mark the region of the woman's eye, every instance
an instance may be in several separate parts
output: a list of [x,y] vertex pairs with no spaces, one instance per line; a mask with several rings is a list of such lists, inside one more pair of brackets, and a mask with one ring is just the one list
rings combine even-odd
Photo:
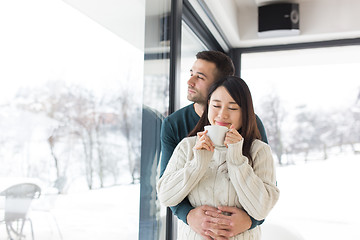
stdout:
[[229,110],[238,110],[238,108],[229,108]]
[[220,108],[222,106],[214,105],[212,106],[215,108]]

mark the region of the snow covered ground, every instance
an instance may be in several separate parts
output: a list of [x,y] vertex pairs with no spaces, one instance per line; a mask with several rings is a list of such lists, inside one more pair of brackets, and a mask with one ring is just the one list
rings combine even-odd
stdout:
[[[324,161],[311,161],[307,163],[298,162],[294,165],[286,166],[277,168],[278,185],[281,191],[279,202],[270,214],[263,225],[264,240],[280,239],[281,234],[279,228],[283,228],[306,240],[317,240],[321,239],[334,240],[344,239],[349,240],[360,240],[360,233],[358,229],[360,222],[359,218],[360,210],[359,204],[360,198],[358,183],[360,183],[360,156],[340,154]],[[55,208],[51,211],[31,211],[36,240],[56,240],[61,239],[57,228],[57,223],[64,240],[86,239],[91,240],[105,239],[110,240],[120,239],[133,240],[138,238],[139,192],[139,184],[118,186],[99,190],[87,191],[59,196],[56,200]],[[6,240],[4,225],[0,225],[0,240]],[[277,238],[273,238],[271,234],[275,229]],[[28,224],[24,232],[28,232]],[[27,239],[31,239],[29,234]]]
[[360,182],[360,156],[339,154],[326,160],[312,161],[295,165],[277,168],[277,172],[278,186],[281,192],[279,201],[268,217],[265,223],[273,223],[287,227],[299,233],[307,240],[314,240],[325,239],[329,240],[344,239],[351,240],[360,239],[360,233],[358,229],[360,222],[359,216],[360,212],[360,193],[358,185]]
[[[61,238],[65,240],[77,240],[82,239],[93,240],[108,239],[106,240],[125,239],[137,239],[138,234],[139,196],[140,184],[128,185],[119,186],[98,190],[88,191],[76,194],[60,195],[56,200],[54,209],[50,211],[44,206],[43,211],[36,210],[32,210],[30,214],[33,224],[36,240],[60,240]],[[7,240],[4,225],[0,225],[0,240]],[[31,239],[29,224],[25,224],[25,233],[29,236],[25,239]],[[41,205],[36,207],[40,209]]]

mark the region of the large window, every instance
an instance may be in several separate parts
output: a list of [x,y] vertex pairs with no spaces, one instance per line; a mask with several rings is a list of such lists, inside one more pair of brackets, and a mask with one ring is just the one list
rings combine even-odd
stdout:
[[266,232],[266,226],[273,225],[280,226],[302,236],[306,239],[359,239],[358,227],[360,223],[359,219],[355,213],[360,212],[359,204],[360,196],[357,192],[357,184],[360,180],[358,172],[360,165],[359,159],[360,145],[360,74],[358,70],[360,66],[360,46],[355,46],[314,49],[242,54],[242,77],[249,85],[254,101],[256,112],[262,120],[266,128],[270,145],[277,163],[277,181],[281,194],[279,201],[264,223],[264,236]]
[[[144,28],[132,29],[131,33],[122,31],[121,23],[138,22],[144,26],[144,17],[139,19],[139,13],[145,9],[132,9],[127,6],[112,6],[111,10],[126,8],[127,15],[107,11],[117,17],[124,17],[114,26],[108,26],[105,21],[101,21],[104,3],[88,12],[79,5],[77,9],[61,0],[0,1],[0,77],[2,84],[0,91],[0,193],[15,184],[27,182],[36,183],[41,189],[40,198],[34,199],[28,216],[31,218],[36,239],[136,239],[138,235],[140,160],[143,71],[143,50],[121,36],[139,32],[143,36]],[[0,222],[4,217],[4,213],[10,206],[7,198],[4,193],[0,197]],[[8,239],[5,227],[0,224],[0,239]],[[30,239],[30,224],[26,221],[23,233]],[[21,205],[15,205],[16,209],[20,209]]]
[[191,102],[187,100],[187,86],[188,88],[187,82],[190,77],[190,70],[196,60],[196,54],[199,52],[208,49],[201,42],[187,25],[183,21],[182,26],[182,38],[181,65],[181,71],[179,88],[180,94],[179,93],[180,99],[180,107],[183,107],[191,103]]

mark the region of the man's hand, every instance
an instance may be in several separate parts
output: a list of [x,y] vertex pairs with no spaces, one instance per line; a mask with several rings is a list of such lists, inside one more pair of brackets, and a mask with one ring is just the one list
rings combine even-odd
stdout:
[[249,216],[245,211],[238,208],[237,207],[219,206],[216,212],[212,210],[205,211],[205,215],[209,216],[211,221],[205,222],[205,228],[209,229],[204,233],[210,236],[214,239],[227,239],[233,236],[240,234],[249,229],[250,229],[252,222]]
[[220,206],[216,208],[204,205],[191,210],[187,216],[187,221],[190,227],[196,232],[204,237],[205,239],[210,240],[214,239],[219,240],[226,240],[249,229],[252,223],[250,218],[246,212],[236,207]]
[[212,238],[208,235],[205,233],[210,229],[207,229],[203,226],[207,226],[209,221],[210,222],[214,218],[205,214],[206,211],[211,212],[215,212],[215,213],[219,210],[216,208],[205,205],[204,206],[200,206],[193,209],[188,213],[187,218],[187,222],[190,227],[196,232],[208,240],[212,240]]

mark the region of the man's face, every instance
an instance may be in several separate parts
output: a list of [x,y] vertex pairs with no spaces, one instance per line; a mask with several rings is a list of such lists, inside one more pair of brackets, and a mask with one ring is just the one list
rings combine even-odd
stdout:
[[188,83],[188,88],[187,99],[196,103],[206,104],[207,97],[209,88],[214,81],[215,80],[216,66],[214,63],[201,59],[197,59],[193,65],[190,71],[190,78],[187,83]]

